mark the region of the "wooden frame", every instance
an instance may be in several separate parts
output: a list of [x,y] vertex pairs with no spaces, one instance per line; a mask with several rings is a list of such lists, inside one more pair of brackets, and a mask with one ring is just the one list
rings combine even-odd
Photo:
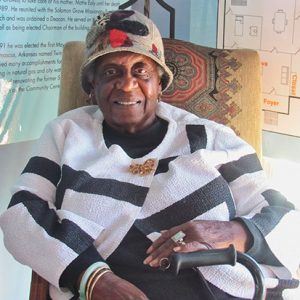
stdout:
[[46,280],[41,277],[36,273],[33,270],[32,274],[31,283],[29,300],[50,300],[49,294],[48,289],[49,291],[49,284]]

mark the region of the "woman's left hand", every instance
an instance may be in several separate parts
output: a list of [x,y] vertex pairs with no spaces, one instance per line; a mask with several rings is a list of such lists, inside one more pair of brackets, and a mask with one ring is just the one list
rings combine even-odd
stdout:
[[[192,252],[200,250],[206,250],[210,248],[218,249],[227,247],[232,243],[238,251],[244,252],[248,250],[250,234],[242,224],[236,221],[221,221],[199,220],[194,220],[172,228],[162,232],[161,236],[147,249],[147,256],[143,263],[154,267],[159,267],[159,263],[162,258],[168,257],[174,252]],[[170,238],[180,231],[185,232],[184,244],[177,244]]]

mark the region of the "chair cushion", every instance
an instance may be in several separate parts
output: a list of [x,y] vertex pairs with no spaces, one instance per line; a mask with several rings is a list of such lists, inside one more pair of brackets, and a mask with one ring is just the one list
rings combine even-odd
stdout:
[[242,87],[235,77],[232,81],[230,78],[235,71],[241,67],[241,63],[230,56],[230,51],[218,50],[199,46],[188,42],[169,40],[165,40],[166,60],[174,75],[174,80],[172,86],[165,92],[163,97],[164,101],[180,106],[200,116],[226,124],[230,123],[230,120],[239,114],[242,111],[238,104],[233,101],[232,95],[236,93]]

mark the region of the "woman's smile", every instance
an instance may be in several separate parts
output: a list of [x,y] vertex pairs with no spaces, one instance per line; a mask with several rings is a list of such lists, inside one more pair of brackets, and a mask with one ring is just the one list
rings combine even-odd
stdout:
[[114,105],[115,104],[123,106],[131,106],[139,104],[141,104],[141,101],[139,100],[137,101],[114,101]]
[[161,91],[160,79],[157,64],[151,59],[143,55],[129,52],[122,52],[122,56],[118,53],[111,53],[106,55],[104,60],[100,60],[96,62],[94,86],[94,93],[96,101],[102,112],[107,123],[112,127],[122,132],[128,132],[133,133],[144,129],[152,124],[155,119],[157,102]]

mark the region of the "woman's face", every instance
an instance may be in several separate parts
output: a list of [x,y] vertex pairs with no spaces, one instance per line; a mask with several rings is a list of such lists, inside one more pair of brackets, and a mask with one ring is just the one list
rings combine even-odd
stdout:
[[156,107],[158,97],[161,92],[160,79],[157,64],[151,59],[143,55],[127,52],[118,52],[105,55],[102,59],[98,60],[95,70],[93,83],[95,99],[102,112],[107,123],[112,127],[120,131],[133,133],[141,130],[151,125],[155,118]]

